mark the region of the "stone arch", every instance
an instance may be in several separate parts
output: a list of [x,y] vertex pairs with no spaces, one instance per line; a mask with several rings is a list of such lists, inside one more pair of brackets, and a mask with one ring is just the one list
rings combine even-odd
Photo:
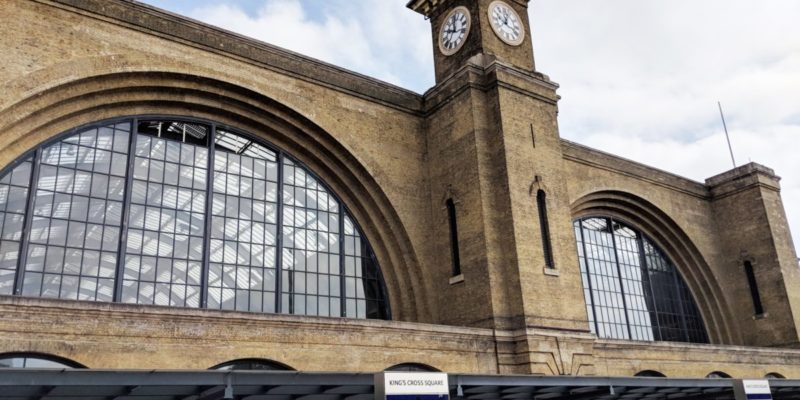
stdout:
[[712,343],[723,344],[733,344],[742,342],[734,323],[730,311],[725,303],[721,288],[718,284],[710,267],[700,252],[685,232],[667,214],[645,199],[627,192],[608,190],[590,193],[576,200],[571,206],[572,219],[594,216],[608,216],[617,218],[634,226],[656,243],[672,260],[692,293],[705,323],[707,332]]
[[430,306],[423,274],[405,228],[386,194],[364,164],[334,136],[297,111],[267,96],[228,80],[173,71],[118,71],[85,76],[81,78],[55,80],[59,84],[30,89],[26,97],[0,107],[0,167],[4,167],[35,147],[58,134],[92,122],[135,115],[161,115],[193,118],[210,121],[258,136],[289,153],[307,166],[329,185],[347,207],[369,241],[379,261],[385,282],[393,320],[431,322]]

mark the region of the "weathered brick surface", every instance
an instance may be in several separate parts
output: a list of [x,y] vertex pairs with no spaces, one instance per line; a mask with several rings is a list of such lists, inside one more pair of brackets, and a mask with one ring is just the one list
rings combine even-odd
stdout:
[[[436,54],[437,85],[424,96],[134,2],[119,0],[11,0],[0,3],[0,88],[0,165],[5,165],[54,135],[95,120],[142,114],[169,114],[217,121],[253,133],[294,155],[329,184],[350,210],[374,248],[386,280],[394,321],[364,321],[0,297],[0,351],[35,351],[67,357],[93,368],[205,368],[236,358],[264,357],[304,370],[337,371],[376,371],[401,362],[421,362],[449,372],[631,375],[649,368],[672,376],[701,377],[717,369],[738,377],[756,377],[772,372],[800,378],[800,356],[797,318],[800,295],[796,258],[780,198],[778,179],[771,170],[752,164],[699,183],[565,141],[558,136],[556,84],[535,70],[526,20],[526,40],[519,48],[503,45],[489,27],[486,12],[490,0],[444,2],[445,7],[463,3],[472,10],[475,25],[464,49],[450,58]],[[654,240],[674,261],[695,297],[713,345],[694,345],[601,340],[589,333],[572,227],[573,218],[603,214],[625,219]],[[463,280],[451,281],[450,243],[445,202],[450,197],[456,201]],[[546,191],[555,268],[545,268],[536,202],[536,190]],[[742,262],[753,262],[766,313],[754,318]],[[434,41],[443,15],[432,13]],[[512,4],[525,19],[525,0],[512,0]]]

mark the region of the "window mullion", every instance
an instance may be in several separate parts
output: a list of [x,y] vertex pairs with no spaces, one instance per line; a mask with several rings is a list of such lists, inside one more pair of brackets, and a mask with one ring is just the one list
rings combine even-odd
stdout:
[[215,152],[216,124],[211,123],[210,132],[208,139],[207,176],[204,236],[203,244],[204,246],[200,287],[200,294],[199,308],[207,308],[208,304],[208,288],[210,265],[211,233],[212,225],[213,201],[213,188],[215,172]]
[[275,292],[275,313],[282,313],[282,273],[283,239],[283,208],[284,172],[283,174],[284,164],[284,155],[282,151],[277,151],[277,180],[276,207],[277,211],[276,220],[276,239]]
[[344,211],[344,205],[341,201],[338,207],[339,215],[339,257],[340,261],[339,265],[340,301],[340,316],[344,317],[348,317],[347,313],[346,304],[345,262],[345,235],[344,226],[345,228],[344,219],[345,214]]
[[20,237],[19,253],[15,279],[13,293],[21,296],[23,287],[24,279],[25,267],[27,263],[27,258],[30,239],[32,222],[34,209],[35,193],[38,181],[42,151],[42,147],[38,147],[35,151],[31,167],[31,174],[29,184],[28,195],[23,223],[23,227]]
[[614,259],[618,274],[619,287],[622,300],[623,312],[628,333],[628,339],[632,339],[632,335],[628,313],[628,308],[626,298],[625,296],[624,281],[622,277],[622,269],[620,265],[618,251],[619,251],[616,240],[616,236],[614,232],[614,220],[610,218],[608,220],[608,225],[612,240],[612,244],[614,251]]
[[121,302],[124,274],[124,269],[127,246],[127,240],[130,217],[130,210],[135,162],[135,150],[138,133],[138,119],[135,118],[130,121],[131,126],[128,147],[128,160],[123,201],[119,246],[117,254],[117,262],[115,278],[115,286],[113,298],[113,302]]
[[599,336],[598,314],[595,308],[594,294],[592,287],[592,275],[589,269],[589,260],[588,253],[586,245],[585,237],[583,225],[583,220],[579,220],[579,224],[581,237],[581,244],[583,248],[584,261],[586,270],[587,280],[589,291],[590,302],[593,315],[593,320],[595,327],[595,333]]
[[656,299],[652,283],[649,276],[649,271],[644,246],[644,239],[641,233],[637,233],[637,244],[639,249],[643,283],[647,286],[646,290],[650,295],[650,305],[651,307],[648,311],[652,310],[654,317],[650,324],[655,323],[656,328],[654,331],[654,340],[662,340],[662,335],[659,318],[658,317],[658,311],[656,307]]

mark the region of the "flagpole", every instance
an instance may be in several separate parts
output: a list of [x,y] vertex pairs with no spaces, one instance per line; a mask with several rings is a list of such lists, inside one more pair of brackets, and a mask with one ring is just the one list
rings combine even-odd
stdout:
[[736,164],[734,156],[730,139],[723,112],[721,105],[721,102],[718,101],[718,105],[724,129],[727,142],[729,149],[732,162],[734,168],[736,168]]

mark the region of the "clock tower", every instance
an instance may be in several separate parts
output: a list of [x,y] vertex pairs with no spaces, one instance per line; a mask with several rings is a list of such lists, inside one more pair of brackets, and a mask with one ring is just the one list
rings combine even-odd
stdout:
[[527,329],[532,327],[571,332],[578,352],[589,351],[583,348],[589,327],[586,310],[582,302],[573,301],[583,297],[562,149],[557,123],[558,85],[535,69],[527,6],[529,0],[412,0],[407,6],[431,20],[434,45],[436,85],[424,94],[426,155],[429,170],[430,208],[435,221],[427,244],[435,262],[431,270],[431,281],[440,297],[437,304],[472,304],[468,310],[456,306],[434,311],[443,323],[503,329]]
[[432,24],[436,80],[437,84],[453,73],[469,59],[480,54],[488,56],[526,71],[534,71],[534,62],[530,28],[527,11],[528,0],[411,0],[407,6],[429,18]]

